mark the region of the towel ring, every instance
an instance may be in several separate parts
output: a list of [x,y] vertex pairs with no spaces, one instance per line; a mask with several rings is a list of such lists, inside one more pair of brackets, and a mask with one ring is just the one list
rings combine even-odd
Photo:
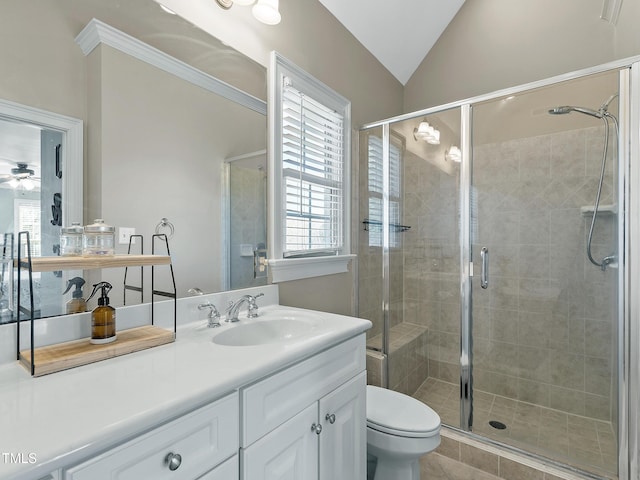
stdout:
[[168,239],[171,239],[174,235],[174,225],[166,218],[162,218],[160,222],[156,227],[155,229],[155,233],[157,234],[162,233],[159,231],[163,228],[169,228],[170,232],[167,236]]

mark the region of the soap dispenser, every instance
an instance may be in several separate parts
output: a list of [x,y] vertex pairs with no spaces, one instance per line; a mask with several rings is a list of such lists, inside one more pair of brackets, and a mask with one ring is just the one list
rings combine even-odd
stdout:
[[98,305],[92,312],[92,331],[90,343],[95,344],[104,344],[112,342],[116,339],[116,312],[114,308],[109,305],[109,297],[107,296],[112,287],[110,283],[104,281],[93,285],[93,290],[90,296],[87,300],[91,299],[99,289],[101,292],[98,301]]
[[67,281],[67,287],[63,294],[63,295],[67,293],[72,287],[76,287],[75,288],[72,293],[72,299],[66,303],[66,313],[69,314],[86,312],[86,301],[83,297],[83,293],[82,288],[85,283],[84,279],[80,277],[75,277]]

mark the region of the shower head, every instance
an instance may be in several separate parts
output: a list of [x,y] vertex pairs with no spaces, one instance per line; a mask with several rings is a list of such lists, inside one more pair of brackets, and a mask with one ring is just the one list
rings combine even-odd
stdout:
[[590,109],[582,107],[578,107],[565,105],[566,106],[558,106],[548,110],[548,114],[556,115],[567,114],[573,112],[577,112],[592,116],[596,118],[602,118],[603,116],[602,112],[597,111]]

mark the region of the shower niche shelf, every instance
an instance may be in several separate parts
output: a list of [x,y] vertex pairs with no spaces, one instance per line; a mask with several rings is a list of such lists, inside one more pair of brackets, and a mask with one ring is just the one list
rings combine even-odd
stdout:
[[[20,232],[18,236],[18,257],[14,262],[18,275],[16,346],[18,361],[35,377],[52,373],[83,365],[174,342],[176,337],[177,325],[177,298],[174,274],[167,237],[163,234],[153,235],[153,248],[155,252],[155,240],[161,241],[166,247],[166,255],[151,254],[84,257],[32,257],[28,232]],[[56,344],[36,347],[34,319],[33,284],[32,273],[68,270],[83,270],[113,268],[126,268],[135,266],[143,267],[151,265],[152,293],[150,315],[151,324],[116,331],[117,337],[115,342],[104,344],[90,344],[89,337]],[[154,299],[157,295],[173,299],[173,329],[162,328],[154,324]],[[173,287],[172,291],[163,291],[155,288],[155,266],[168,266],[170,270],[170,279]],[[21,351],[21,318],[23,314],[30,323],[30,333],[29,346]],[[29,300],[25,301],[21,299],[21,289],[23,270],[29,276],[26,278]],[[90,315],[89,311],[81,315]],[[27,247],[23,253],[24,243]]]
[[[604,215],[613,215],[617,214],[617,206],[614,204],[606,204],[598,206],[598,213]],[[594,205],[588,206],[583,206],[580,208],[582,216],[588,216],[593,215],[594,211]]]

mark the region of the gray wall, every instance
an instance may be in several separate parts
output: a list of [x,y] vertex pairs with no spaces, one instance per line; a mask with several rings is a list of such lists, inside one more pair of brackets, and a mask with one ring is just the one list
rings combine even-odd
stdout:
[[640,37],[637,33],[637,20],[640,16],[640,3],[636,0],[624,0],[617,27],[600,19],[602,0],[522,0],[515,2],[508,0],[466,0],[464,5],[405,86],[404,111],[409,112],[506,88],[605,63],[613,60],[640,54]]

